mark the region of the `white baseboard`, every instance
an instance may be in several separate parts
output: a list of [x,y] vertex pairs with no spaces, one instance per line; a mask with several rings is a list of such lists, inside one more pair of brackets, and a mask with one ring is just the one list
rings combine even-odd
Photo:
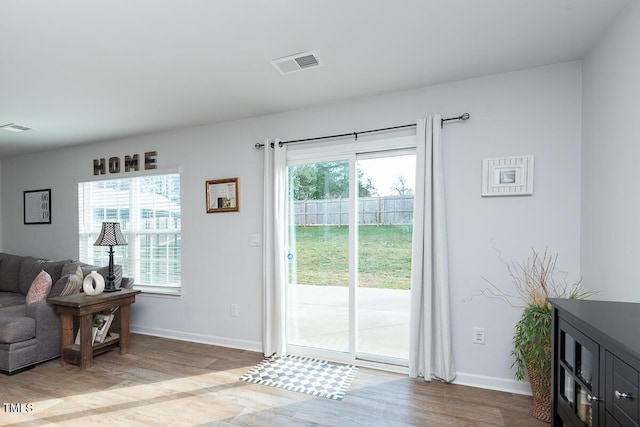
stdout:
[[511,393],[526,395],[532,395],[530,384],[524,381],[518,381],[514,379],[493,377],[475,374],[470,374],[458,372],[453,383],[456,384]]
[[130,327],[131,332],[160,337],[193,342],[220,346],[258,352],[262,354],[262,343],[258,342],[234,339],[222,337],[200,334],[189,333],[173,330],[141,327],[132,324]]
[[[241,340],[201,334],[187,333],[174,330],[141,327],[136,325],[130,325],[131,332],[160,337],[220,346],[262,353],[262,343],[253,341]],[[494,377],[482,375],[458,372],[453,383],[461,385],[525,395],[531,395],[531,389],[528,382],[518,381],[514,379]],[[406,368],[395,372],[405,373]],[[363,364],[359,366],[373,367]]]

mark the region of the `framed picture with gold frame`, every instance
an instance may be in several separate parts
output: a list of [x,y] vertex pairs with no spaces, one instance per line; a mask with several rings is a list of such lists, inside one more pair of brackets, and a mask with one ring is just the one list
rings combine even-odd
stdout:
[[210,180],[206,181],[206,199],[207,213],[230,212],[239,212],[239,178],[228,178],[224,179]]

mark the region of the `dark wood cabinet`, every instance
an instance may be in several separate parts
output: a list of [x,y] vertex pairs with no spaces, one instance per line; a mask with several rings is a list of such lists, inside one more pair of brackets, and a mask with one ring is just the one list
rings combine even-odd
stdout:
[[553,309],[552,352],[552,425],[557,426],[639,426],[640,414],[639,396],[640,370],[640,304],[632,303],[581,300],[549,299]]

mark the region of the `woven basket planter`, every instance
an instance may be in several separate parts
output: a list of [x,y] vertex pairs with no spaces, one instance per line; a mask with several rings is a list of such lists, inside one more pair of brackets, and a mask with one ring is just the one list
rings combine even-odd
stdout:
[[[528,374],[532,392],[533,401],[531,411],[533,417],[547,423],[551,423],[551,375],[549,371],[547,375],[541,376]],[[527,371],[531,373],[531,364],[527,362]],[[548,390],[542,396],[539,391],[542,388]]]

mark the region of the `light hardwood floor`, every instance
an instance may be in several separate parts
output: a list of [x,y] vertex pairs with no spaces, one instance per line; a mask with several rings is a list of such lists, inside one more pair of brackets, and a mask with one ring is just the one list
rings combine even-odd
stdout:
[[[31,370],[10,377],[0,375],[0,403],[12,403],[12,407],[0,406],[0,425],[25,426],[61,425],[70,426],[110,425],[119,426],[194,426],[209,425],[232,426],[545,426],[529,415],[530,397],[455,385],[411,379],[404,375],[360,368],[343,401],[337,401],[240,381],[239,377],[263,358],[259,353],[133,334],[129,355],[119,356],[117,349],[95,358],[93,367],[84,371],[73,365],[61,366],[58,359],[40,365]],[[22,412],[14,412],[21,403]]]

